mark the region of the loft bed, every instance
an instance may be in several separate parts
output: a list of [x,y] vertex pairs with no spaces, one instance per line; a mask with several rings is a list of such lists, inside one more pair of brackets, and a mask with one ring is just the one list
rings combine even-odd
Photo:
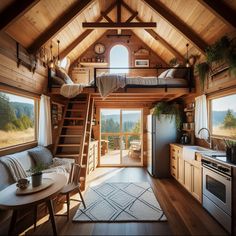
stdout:
[[[193,81],[193,73],[192,68],[188,67],[183,67],[179,66],[177,67],[140,67],[118,68],[112,68],[108,67],[100,68],[94,68],[94,74],[93,78],[89,80],[87,84],[74,84],[67,74],[66,76],[56,72],[49,68],[48,73],[48,89],[49,93],[54,94],[61,94],[65,96],[69,97],[67,93],[73,90],[71,97],[76,96],[75,94],[84,93],[100,93],[101,97],[106,98],[110,93],[115,92],[123,93],[130,92],[134,93],[137,92],[148,93],[151,91],[153,92],[161,90],[163,92],[168,93],[168,92],[177,94],[179,93],[186,94],[191,92],[194,87]],[[117,71],[126,69],[130,72],[126,73],[115,73],[109,74],[108,72],[113,69]],[[58,81],[63,75],[65,84],[58,83]],[[66,91],[63,94],[62,90]]]

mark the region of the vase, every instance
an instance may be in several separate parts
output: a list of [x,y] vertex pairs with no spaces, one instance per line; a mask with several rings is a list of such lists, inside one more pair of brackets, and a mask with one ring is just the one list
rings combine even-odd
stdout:
[[41,185],[42,183],[42,172],[40,172],[38,173],[32,174],[31,178],[32,182],[32,187],[37,187]]

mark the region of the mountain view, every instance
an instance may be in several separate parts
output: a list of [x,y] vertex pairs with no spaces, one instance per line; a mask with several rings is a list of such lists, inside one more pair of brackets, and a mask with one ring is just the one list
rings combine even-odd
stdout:
[[[34,100],[32,99],[24,98],[6,93],[0,92],[0,118],[1,116],[0,123],[0,148],[18,144],[25,142],[34,141]],[[15,101],[19,100],[20,102]]]

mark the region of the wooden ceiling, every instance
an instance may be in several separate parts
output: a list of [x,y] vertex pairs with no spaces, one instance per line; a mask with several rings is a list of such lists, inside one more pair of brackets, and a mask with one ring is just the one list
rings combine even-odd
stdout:
[[[138,11],[132,22],[156,22],[158,26],[154,29],[133,29],[134,33],[166,62],[168,62],[175,57],[182,59],[186,52],[186,43],[190,44],[190,53],[204,55],[204,50],[206,46],[211,44],[225,34],[235,35],[236,19],[235,21],[236,1],[229,0],[141,0],[123,0],[121,7],[122,12],[121,21],[125,21]],[[26,0],[22,1],[16,0],[0,0],[0,17],[1,19],[0,28],[30,51],[34,52],[45,44],[48,48],[52,40],[56,50],[56,43],[59,38],[60,42],[60,48],[63,56],[69,56],[72,62],[77,59],[80,55],[106,32],[106,29],[85,29],[81,26],[83,22],[108,22],[101,16],[102,12],[106,12],[111,20],[116,21],[116,6],[110,11],[110,6],[115,6],[115,0]]]

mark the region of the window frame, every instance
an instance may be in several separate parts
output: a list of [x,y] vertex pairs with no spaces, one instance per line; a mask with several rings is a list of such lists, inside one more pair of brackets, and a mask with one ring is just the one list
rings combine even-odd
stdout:
[[[131,60],[129,59],[131,59],[131,55],[130,48],[126,45],[122,43],[116,43],[112,45],[109,50],[109,67],[111,67],[111,52],[113,48],[117,46],[121,46],[125,48],[126,48],[126,49],[128,53],[128,64],[127,71],[126,73],[122,72],[120,73],[128,74],[130,70],[129,68],[131,64]],[[111,68],[115,69],[114,67]],[[110,71],[109,72],[110,74]]]
[[27,142],[10,146],[6,147],[0,148],[0,156],[11,154],[16,152],[23,151],[30,148],[34,147],[38,145],[38,133],[39,115],[39,106],[40,96],[35,94],[31,94],[30,92],[17,91],[19,90],[4,88],[6,87],[1,87],[0,90],[0,92],[6,93],[22,97],[32,99],[34,100],[34,105],[35,123],[34,129],[35,135],[35,139],[32,141]]
[[213,134],[212,125],[212,100],[219,98],[221,98],[232,95],[236,95],[236,93],[235,89],[230,89],[228,90],[224,90],[220,92],[217,91],[215,94],[213,91],[213,93],[207,96],[207,100],[208,116],[208,125],[211,135],[212,138],[221,139],[221,140],[224,139],[236,140],[236,138],[234,138],[227,136],[219,135],[215,135]]

